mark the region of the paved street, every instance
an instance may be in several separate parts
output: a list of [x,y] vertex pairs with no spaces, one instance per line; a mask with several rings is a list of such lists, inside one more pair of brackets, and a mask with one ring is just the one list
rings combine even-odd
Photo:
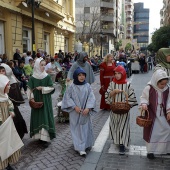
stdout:
[[[131,111],[131,145],[125,156],[119,156],[118,152],[118,148],[114,146],[112,141],[108,139],[109,112],[99,111],[93,118],[94,132],[96,141],[92,151],[88,154],[86,158],[80,157],[78,153],[75,152],[73,148],[71,136],[68,123],[58,123],[56,119],[56,127],[57,137],[52,141],[51,145],[47,148],[43,148],[43,146],[36,141],[29,138],[29,135],[25,135],[24,140],[23,139],[25,145],[22,149],[22,156],[19,162],[15,166],[16,169],[23,170],[39,170],[43,169],[56,170],[65,170],[69,169],[74,170],[114,170],[153,170],[168,170],[170,165],[170,159],[166,156],[161,156],[151,161],[146,158],[146,150],[145,143],[142,138],[142,128],[136,125],[136,116],[139,115],[138,107],[134,107]],[[129,81],[131,81],[134,88],[138,102],[142,91],[144,87],[149,80],[152,74],[151,70],[149,73],[143,74],[135,74],[130,77]],[[28,127],[29,129],[30,115],[30,109],[28,105],[28,101],[26,99],[26,104],[21,106],[20,109],[26,121]],[[100,96],[98,92],[99,86],[99,75],[96,75],[96,82],[92,86],[97,100],[98,108],[100,103]],[[56,92],[53,96],[54,115],[58,114],[57,113],[56,108],[58,93]]]
[[[145,143],[143,139],[143,129],[137,125],[136,124],[136,116],[140,115],[138,108],[139,107],[134,107],[131,111],[131,138],[130,147],[127,151],[125,156],[120,156],[118,152],[119,150],[113,143],[111,140],[107,139],[104,148],[102,152],[97,152],[97,150],[93,151],[88,155],[90,158],[87,157],[82,167],[81,166],[81,170],[135,170],[169,170],[170,168],[170,156],[166,155],[162,156],[163,155],[159,155],[155,160],[148,160],[146,156],[146,150]],[[129,81],[131,81],[135,91],[138,102],[140,101],[140,96],[143,89],[147,83],[150,79],[152,72],[150,71],[149,73],[141,74],[133,74]],[[108,136],[108,123],[106,123],[107,125],[105,131],[107,128],[106,134],[104,134]],[[101,139],[103,138],[101,135]]]
[[[21,170],[39,170],[43,169],[56,170],[64,170],[69,169],[73,170],[80,169],[85,159],[85,158],[79,156],[79,154],[74,151],[70,132],[69,125],[68,123],[58,123],[56,119],[56,131],[57,137],[53,140],[51,144],[48,148],[44,148],[43,145],[39,144],[37,141],[30,139],[29,135],[28,134],[24,137],[23,141],[25,145],[22,149],[22,156],[20,160],[15,166],[16,169]],[[109,113],[101,111],[99,111],[93,118],[93,122],[95,138],[97,138],[97,137],[106,121],[109,115]],[[26,100],[26,104],[20,106],[20,110],[23,116],[26,121],[28,129],[29,129],[30,119],[30,108],[28,104],[28,99],[27,101],[26,96],[24,96]],[[99,81],[98,76],[97,74],[97,79],[95,83],[92,85],[97,99],[97,103],[99,106],[100,102],[100,98],[98,93],[99,85]],[[54,115],[58,114],[57,113],[56,108],[58,95],[57,86],[56,88],[56,92],[52,95],[53,101]]]

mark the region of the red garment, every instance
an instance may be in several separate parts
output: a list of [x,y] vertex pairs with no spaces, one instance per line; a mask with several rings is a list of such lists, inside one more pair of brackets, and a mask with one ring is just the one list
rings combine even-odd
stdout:
[[119,80],[118,80],[115,78],[114,77],[113,82],[115,82],[117,84],[126,84],[127,83],[126,76],[126,70],[123,68],[125,67],[123,67],[119,65],[120,66],[117,66],[114,70],[114,72],[118,72],[122,74],[122,78]]
[[[108,87],[110,82],[111,82],[114,76],[114,74],[113,70],[115,69],[116,65],[117,64],[113,63],[112,66],[107,66],[106,62],[104,62],[100,64],[100,82],[102,87],[103,85],[103,87],[106,91]],[[104,93],[101,97],[100,109],[110,109],[110,105],[106,104],[105,100],[105,96]]]

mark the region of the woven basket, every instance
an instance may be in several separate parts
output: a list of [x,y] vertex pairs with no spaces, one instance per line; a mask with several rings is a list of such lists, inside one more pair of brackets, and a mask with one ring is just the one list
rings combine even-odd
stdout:
[[144,110],[141,111],[141,116],[138,116],[136,119],[136,124],[142,127],[147,127],[151,125],[152,123],[152,119],[149,119],[149,112],[150,111],[146,110],[147,114],[147,118],[146,116],[142,116],[143,111],[146,111]]
[[113,113],[118,114],[123,114],[128,113],[131,107],[129,103],[128,102],[128,96],[126,92],[124,91],[122,91],[124,94],[126,98],[126,101],[124,102],[115,102],[116,93],[113,97],[113,101],[111,105],[110,106],[111,109]]
[[35,102],[33,97],[31,100],[31,92],[32,94],[34,89],[35,90],[35,88],[32,90],[30,92],[30,98],[29,103],[30,107],[34,109],[38,109],[42,107],[43,107],[43,102]]

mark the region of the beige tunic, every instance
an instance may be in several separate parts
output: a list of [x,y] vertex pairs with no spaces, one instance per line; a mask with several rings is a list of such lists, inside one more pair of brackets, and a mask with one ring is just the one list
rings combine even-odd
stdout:
[[[11,101],[9,99],[8,101],[2,102],[0,102],[0,119],[3,123],[9,116],[9,111],[12,111],[13,109],[13,105]],[[19,149],[18,151],[17,151],[13,154],[7,159],[2,162],[0,159],[0,170],[4,169],[8,166],[8,162],[10,164],[16,163],[20,157],[21,155],[21,153]]]

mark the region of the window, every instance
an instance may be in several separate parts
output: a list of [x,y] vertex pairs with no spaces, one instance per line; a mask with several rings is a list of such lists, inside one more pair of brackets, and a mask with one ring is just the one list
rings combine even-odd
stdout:
[[0,22],[0,54],[4,54],[5,52],[4,38],[4,23],[2,22]]
[[90,13],[90,7],[84,7],[84,13]]
[[90,25],[90,21],[88,20],[86,20],[84,25],[86,26],[84,27],[89,27]]
[[27,51],[31,51],[31,30],[26,28],[23,28],[22,35],[22,39],[23,49],[23,53],[26,53]]
[[45,33],[44,34],[44,51],[48,52],[46,53],[49,54],[49,34]]

